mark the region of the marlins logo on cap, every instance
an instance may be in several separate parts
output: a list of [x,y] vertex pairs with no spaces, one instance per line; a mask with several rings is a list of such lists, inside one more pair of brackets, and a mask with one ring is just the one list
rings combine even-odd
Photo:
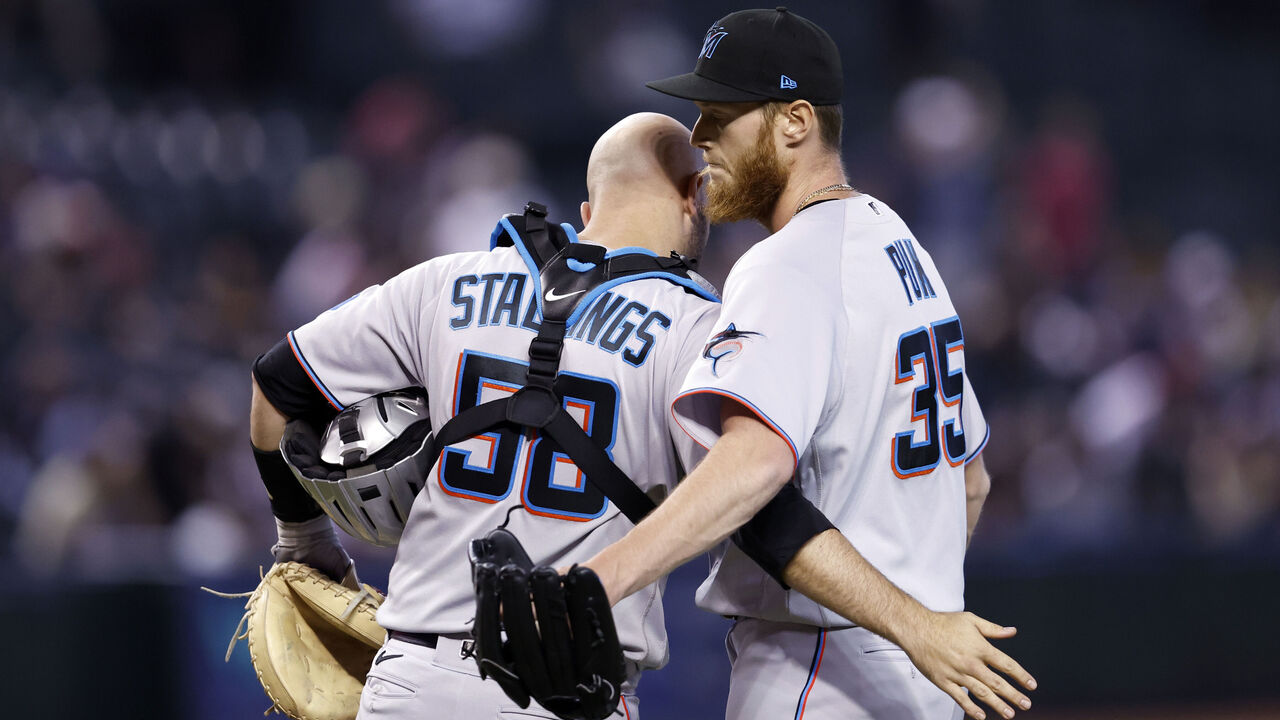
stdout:
[[702,58],[711,58],[720,42],[728,33],[723,27],[718,25],[713,25],[708,31],[703,44],[699,57]]

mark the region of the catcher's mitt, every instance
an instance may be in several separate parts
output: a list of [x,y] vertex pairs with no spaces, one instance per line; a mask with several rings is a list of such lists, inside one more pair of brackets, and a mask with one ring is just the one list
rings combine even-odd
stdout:
[[312,567],[295,561],[274,564],[253,592],[229,597],[248,597],[245,614],[227,651],[227,661],[237,640],[247,638],[251,659],[258,677],[273,704],[271,708],[297,720],[352,720],[357,714],[362,687],[376,650],[385,642],[386,632],[375,622],[375,612],[384,597],[368,585],[360,587],[352,565],[343,583],[338,583]]
[[474,630],[476,657],[482,677],[494,677],[509,698],[522,707],[528,707],[531,698],[564,720],[602,720],[615,712],[625,677],[624,660],[606,593],[595,573],[586,568],[575,566],[563,576],[549,566],[534,567],[517,538],[502,528],[472,542],[470,551],[477,602]]

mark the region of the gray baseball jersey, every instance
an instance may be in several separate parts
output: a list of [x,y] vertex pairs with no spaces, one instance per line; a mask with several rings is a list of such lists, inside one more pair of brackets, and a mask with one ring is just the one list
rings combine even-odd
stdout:
[[[538,284],[515,247],[453,255],[433,259],[363,292],[291,333],[288,339],[301,364],[335,408],[384,391],[416,384],[428,389],[432,424],[437,428],[464,409],[513,392],[523,384],[529,343],[538,328]],[[387,600],[378,613],[379,624],[397,631],[455,634],[469,630],[474,613],[474,597],[467,558],[467,543],[506,521],[536,563],[563,566],[585,561],[627,532],[632,524],[559,452],[535,433],[494,431],[445,448],[410,512],[390,575]],[[677,481],[677,448],[683,457],[697,458],[699,451],[676,427],[667,409],[714,322],[718,304],[662,279],[650,278],[624,283],[600,293],[568,332],[559,371],[570,380],[564,407],[642,489],[660,500]],[[614,613],[625,654],[639,668],[662,666],[668,654],[658,583],[618,603]]]
[[[897,214],[875,198],[865,195],[813,205],[742,256],[729,275],[718,327],[688,376],[672,411],[684,429],[702,445],[711,446],[719,433],[718,399],[723,395],[742,402],[781,435],[792,448],[801,490],[887,578],[932,610],[950,611],[963,609],[963,559],[966,542],[965,466],[985,445],[989,431],[965,372],[962,326],[934,263]],[[839,628],[852,623],[794,591],[784,591],[735,547],[719,547],[710,576],[698,592],[699,606],[720,614]]]

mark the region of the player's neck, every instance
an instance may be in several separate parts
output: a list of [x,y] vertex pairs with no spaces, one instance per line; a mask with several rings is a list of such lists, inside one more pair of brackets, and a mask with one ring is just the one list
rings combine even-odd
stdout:
[[857,191],[834,189],[815,195],[811,194],[836,185],[847,184],[846,175],[838,154],[824,151],[811,161],[800,161],[794,166],[786,187],[775,204],[766,226],[772,234],[785,226],[796,214],[799,208],[820,200],[852,197]]
[[634,211],[619,210],[605,214],[596,214],[579,235],[580,241],[603,246],[610,249],[637,247],[647,249],[661,256],[665,256],[673,250],[682,251],[677,240],[683,236],[683,228],[660,214],[640,210]]

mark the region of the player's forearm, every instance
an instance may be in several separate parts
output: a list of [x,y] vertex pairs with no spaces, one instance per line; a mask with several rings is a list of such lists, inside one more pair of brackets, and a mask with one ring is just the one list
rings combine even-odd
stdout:
[[251,377],[252,389],[252,395],[250,413],[250,437],[252,445],[257,449],[263,451],[274,451],[279,447],[287,420],[286,416],[276,409],[265,396],[258,385],[257,381]]
[[321,509],[296,480],[279,449],[288,418],[273,406],[260,389],[255,378],[252,382],[252,396],[250,414],[250,437],[255,461],[270,500],[273,514],[277,519],[287,523],[297,523],[311,520],[321,515]]
[[648,585],[680,565],[716,545],[753,517],[785,483],[793,471],[793,459],[784,442],[771,430],[754,419],[728,418],[725,424],[725,432],[703,461],[680,485],[669,498],[626,536],[585,563],[599,574],[613,603]]
[[984,504],[990,490],[990,479],[980,455],[965,467],[966,507],[967,524],[966,547],[971,540]]
[[930,611],[891,582],[863,557],[838,530],[832,529],[819,534],[805,544],[784,570],[783,577],[787,584],[824,606],[879,635],[899,644],[923,627]]

